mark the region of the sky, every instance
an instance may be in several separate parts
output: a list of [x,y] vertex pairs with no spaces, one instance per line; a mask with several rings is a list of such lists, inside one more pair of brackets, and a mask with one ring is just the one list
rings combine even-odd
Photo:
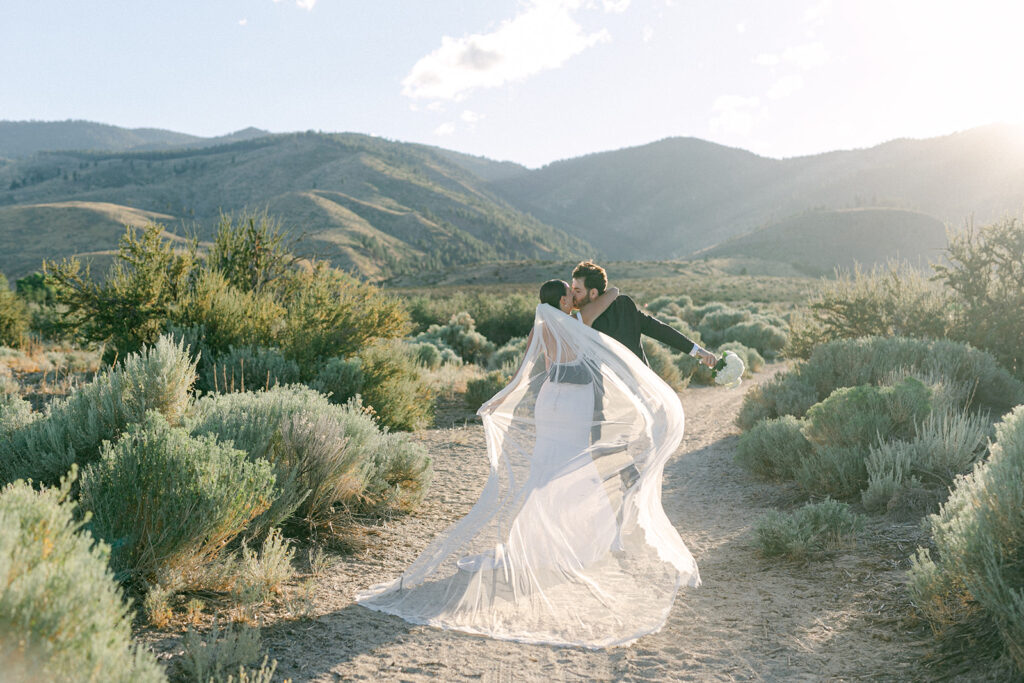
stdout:
[[271,131],[359,132],[405,142],[418,142],[535,167],[558,160],[681,136],[699,138],[777,158],[872,146],[893,139],[934,137],[993,123],[1024,123],[1024,92],[1019,73],[1023,4],[1001,0],[264,0],[0,0],[0,120],[87,120],[127,127],[161,128],[203,136],[221,135],[251,126]]

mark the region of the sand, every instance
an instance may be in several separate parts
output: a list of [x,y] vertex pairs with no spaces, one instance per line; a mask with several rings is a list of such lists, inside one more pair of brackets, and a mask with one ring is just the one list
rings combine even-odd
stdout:
[[410,624],[356,605],[352,597],[365,586],[398,576],[434,536],[470,510],[484,484],[488,465],[480,423],[417,433],[432,455],[436,477],[426,500],[417,512],[375,528],[369,548],[356,556],[338,557],[318,586],[313,619],[277,622],[262,629],[264,646],[278,662],[278,673],[295,681],[380,680],[410,681],[713,680],[909,680],[930,678],[919,664],[929,645],[930,632],[912,618],[904,587],[907,558],[924,538],[919,524],[871,519],[857,546],[806,564],[761,558],[753,543],[754,520],[770,509],[791,509],[800,503],[792,488],[757,481],[732,461],[739,431],[733,424],[745,391],[784,368],[776,364],[735,390],[712,387],[690,387],[680,394],[687,420],[683,443],[666,467],[662,499],[666,512],[699,563],[703,586],[679,592],[665,628],[626,647],[597,651],[506,642]]

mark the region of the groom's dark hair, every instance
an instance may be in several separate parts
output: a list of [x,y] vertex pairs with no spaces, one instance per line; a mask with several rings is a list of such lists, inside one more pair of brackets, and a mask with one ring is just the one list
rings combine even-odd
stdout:
[[599,295],[603,294],[607,288],[608,282],[606,271],[601,267],[591,261],[585,261],[578,264],[572,272],[572,278],[581,280],[587,290],[596,289]]

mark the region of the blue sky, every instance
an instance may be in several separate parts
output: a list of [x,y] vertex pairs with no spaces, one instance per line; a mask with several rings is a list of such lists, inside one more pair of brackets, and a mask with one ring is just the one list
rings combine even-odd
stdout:
[[158,127],[209,137],[252,126],[278,132],[301,130],[351,131],[435,145],[536,167],[555,160],[650,142],[668,136],[694,136],[777,158],[867,146],[899,137],[931,137],[996,122],[1024,123],[1024,90],[1019,83],[1019,38],[1024,16],[1017,3],[989,0],[777,0],[765,1],[693,0],[149,0],[0,0],[0,120],[83,119],[129,127]]

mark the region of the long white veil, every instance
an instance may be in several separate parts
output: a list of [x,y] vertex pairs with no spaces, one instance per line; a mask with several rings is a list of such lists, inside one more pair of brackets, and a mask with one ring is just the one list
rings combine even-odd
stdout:
[[624,346],[545,303],[537,307],[533,337],[520,369],[508,385],[481,407],[491,473],[478,502],[467,515],[432,542],[399,579],[373,587],[357,596],[360,604],[413,622],[517,641],[600,647],[626,644],[663,626],[680,585],[700,585],[696,563],[660,505],[664,464],[679,445],[683,430],[683,411],[675,392]]

